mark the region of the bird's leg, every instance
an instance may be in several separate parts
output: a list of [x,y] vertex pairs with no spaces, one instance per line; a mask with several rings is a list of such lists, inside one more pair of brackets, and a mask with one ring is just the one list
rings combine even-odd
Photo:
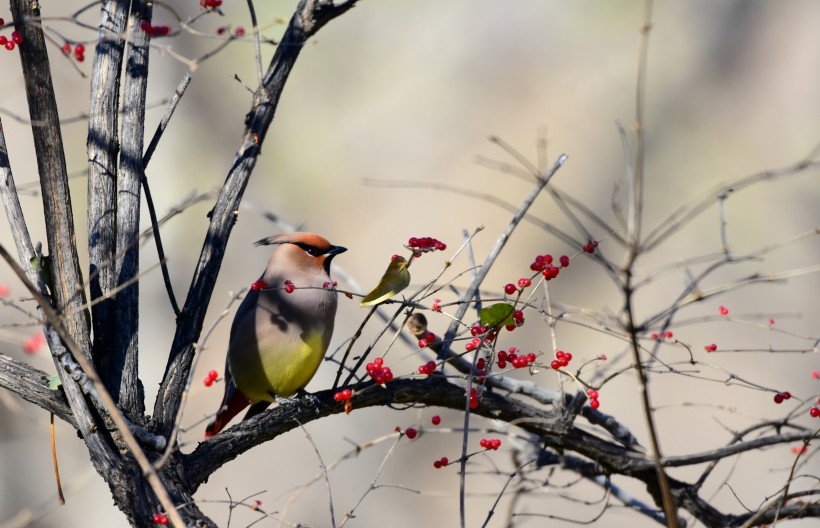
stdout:
[[286,398],[274,395],[275,400],[277,404],[285,404],[296,405],[304,409],[311,409],[318,415],[320,411],[320,401],[317,397],[303,389],[299,389],[293,396]]

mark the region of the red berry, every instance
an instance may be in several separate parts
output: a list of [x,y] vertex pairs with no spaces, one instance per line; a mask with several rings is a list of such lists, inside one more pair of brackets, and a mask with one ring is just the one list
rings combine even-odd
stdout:
[[784,400],[789,400],[792,396],[790,392],[789,391],[785,391],[782,393]]
[[717,350],[717,346],[716,344],[712,344],[704,347],[707,352],[713,352]]
[[814,407],[812,407],[809,412],[810,416],[814,418],[820,417],[820,408]]
[[569,266],[570,260],[568,256],[564,255],[562,255],[559,259],[561,266],[565,268]]
[[12,41],[7,41],[5,44],[5,48],[10,51],[14,49],[15,47],[15,43]]
[[416,438],[417,434],[417,430],[413,428],[410,428],[406,429],[405,434],[408,438],[412,440],[412,439]]
[[470,397],[470,401],[469,405],[470,409],[474,409],[477,408],[478,404],[478,400],[477,396],[474,395]]
[[208,377],[213,380],[216,380],[218,377],[218,372],[215,370],[210,370],[208,373]]
[[235,30],[234,32],[234,36],[239,37],[241,37],[245,35],[245,30],[242,26],[238,26]]
[[557,370],[561,367],[561,363],[560,361],[556,359],[551,362],[551,368],[555,370]]
[[442,466],[446,466],[449,462],[448,458],[446,457],[441,457],[440,461],[441,461]]
[[431,423],[434,425],[439,425],[441,422],[441,417],[438,415],[436,415],[431,418]]
[[71,51],[71,46],[68,42],[64,43],[64,44],[61,49],[65,56],[66,54],[66,56],[70,55]]
[[13,31],[11,35],[11,38],[14,43],[18,45],[22,44],[23,40],[21,34],[17,31]]
[[514,284],[510,283],[509,283],[505,285],[504,289],[506,294],[509,295],[513,295],[517,290]]
[[83,54],[85,50],[85,46],[82,44],[77,44],[75,47],[75,54]]
[[152,519],[155,524],[167,525],[169,521],[168,517],[165,514],[161,513],[156,513],[153,517]]
[[531,285],[531,281],[530,279],[525,277],[518,280],[518,286],[521,288],[525,288],[530,286]]
[[598,399],[599,395],[598,391],[597,391],[593,389],[588,389],[587,392],[588,397],[592,400],[597,399]]
[[663,335],[664,338],[670,339],[673,337],[673,333],[670,331],[666,331]]
[[439,469],[442,467],[441,461],[439,460],[435,460],[433,464],[434,468]]
[[783,394],[778,392],[774,395],[774,399],[773,397],[775,403],[778,404],[782,403],[784,399],[784,395]]
[[285,280],[284,284],[285,286],[284,288],[286,293],[290,294],[293,293],[293,292],[295,288],[293,283],[289,280]]
[[535,362],[537,358],[536,354],[532,353],[528,353],[526,357],[529,364],[530,363],[531,364]]
[[262,279],[258,279],[258,280],[251,284],[250,289],[253,291],[258,291],[263,289],[267,287],[267,286],[266,282]]
[[600,405],[599,400],[597,399],[591,399],[589,402],[590,407],[594,409],[598,409]]
[[207,387],[213,386],[212,385],[214,381],[213,379],[209,377],[205,377],[204,381],[204,385]]
[[728,315],[729,311],[725,306],[720,306],[719,309],[720,314],[724,316]]
[[820,370],[816,370],[812,372],[812,377],[815,379],[820,379]]
[[507,364],[508,363],[504,360],[499,360],[497,364],[499,368],[503,369],[506,368]]

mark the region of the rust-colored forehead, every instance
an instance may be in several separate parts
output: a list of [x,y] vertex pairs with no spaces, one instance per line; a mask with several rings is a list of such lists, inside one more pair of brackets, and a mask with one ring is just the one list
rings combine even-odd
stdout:
[[317,234],[305,232],[294,232],[273,236],[259,241],[254,245],[286,244],[290,243],[311,246],[323,251],[329,250],[332,246],[327,239]]

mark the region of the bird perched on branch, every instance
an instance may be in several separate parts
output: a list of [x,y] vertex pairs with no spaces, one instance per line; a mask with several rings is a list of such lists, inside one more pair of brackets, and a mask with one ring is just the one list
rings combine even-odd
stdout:
[[259,280],[254,283],[238,309],[232,325],[225,372],[225,393],[219,409],[206,429],[205,437],[209,438],[221,431],[234,416],[250,405],[246,418],[261,412],[276,399],[289,397],[305,387],[317,371],[331,340],[337,306],[337,294],[331,285],[330,268],[332,259],[347,248],[332,245],[324,238],[316,234],[299,232],[270,237],[259,241],[255,245],[270,245],[274,248],[266,269]]

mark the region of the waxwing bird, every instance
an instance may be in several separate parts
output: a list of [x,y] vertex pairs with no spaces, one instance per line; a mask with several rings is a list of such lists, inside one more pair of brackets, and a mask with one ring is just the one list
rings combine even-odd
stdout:
[[278,397],[285,398],[304,388],[317,371],[331,340],[337,306],[337,292],[329,286],[331,260],[347,248],[332,245],[324,238],[316,234],[299,232],[275,236],[260,240],[254,244],[274,246],[267,268],[245,297],[237,311],[232,324],[225,371],[225,393],[220,408],[206,429],[205,438],[211,437],[221,431],[230,420],[247,406],[251,405],[245,419],[260,412]]

